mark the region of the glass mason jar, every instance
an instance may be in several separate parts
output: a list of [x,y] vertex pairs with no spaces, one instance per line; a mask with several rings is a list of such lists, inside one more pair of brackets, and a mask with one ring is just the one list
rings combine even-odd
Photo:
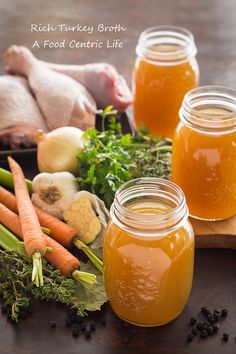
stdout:
[[181,106],[184,95],[191,89],[198,85],[199,77],[199,69],[195,57],[197,50],[194,41],[193,35],[188,31],[182,28],[171,26],[156,26],[148,29],[141,33],[136,49],[137,57],[134,70],[133,79],[134,103],[134,119],[136,128],[143,126],[149,129],[151,133],[161,136],[171,138],[179,121],[178,113]]
[[181,122],[178,126],[173,141],[172,164],[172,178],[184,191],[191,216],[199,219],[210,220],[226,219],[236,214],[236,91],[231,89],[217,86],[207,86],[205,87],[200,87],[191,91],[185,96],[180,113]]
[[114,311],[121,319],[140,326],[155,326],[167,323],[176,318],[182,311],[187,301],[191,289],[193,272],[194,250],[194,236],[192,228],[188,220],[188,211],[183,193],[180,188],[170,181],[157,178],[146,177],[126,182],[117,190],[114,202],[111,208],[111,220],[106,230],[104,242],[104,275],[106,292],[110,303]]

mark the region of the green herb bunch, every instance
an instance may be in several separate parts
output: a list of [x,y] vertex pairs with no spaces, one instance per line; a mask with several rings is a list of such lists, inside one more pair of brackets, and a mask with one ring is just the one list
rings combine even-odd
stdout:
[[101,305],[106,301],[106,297],[102,274],[89,262],[86,264],[81,262],[81,270],[86,271],[93,271],[97,277],[97,284],[90,288],[85,288],[79,283],[70,278],[66,278],[57,270],[45,261],[43,265],[44,285],[39,288],[34,285],[31,280],[32,266],[31,260],[27,257],[16,251],[5,251],[0,249],[0,294],[2,298],[4,306],[7,308],[12,319],[17,322],[20,316],[21,311],[28,308],[32,298],[40,300],[53,301],[60,302],[70,308],[75,308],[79,316],[85,316],[88,311],[94,311],[100,309]]
[[[156,137],[149,137],[149,133],[147,129],[140,129],[134,137],[129,134],[122,134],[121,129],[121,125],[117,122],[116,117],[117,112],[112,110],[112,106],[108,106],[105,110],[101,112],[102,118],[102,133],[93,128],[86,131],[84,135],[86,142],[86,148],[78,155],[79,171],[79,176],[78,180],[81,189],[87,190],[99,196],[105,203],[107,207],[110,207],[114,199],[115,192],[121,184],[131,179],[146,176],[152,176],[165,178],[169,178],[171,173],[170,165],[171,151],[171,139],[163,139]],[[109,119],[108,130],[105,130],[105,119]]]

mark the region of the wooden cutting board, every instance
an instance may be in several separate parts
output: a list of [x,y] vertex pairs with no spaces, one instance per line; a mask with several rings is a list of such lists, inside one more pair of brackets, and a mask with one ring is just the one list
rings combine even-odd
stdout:
[[196,237],[196,248],[223,248],[236,249],[236,216],[226,220],[211,222],[193,219],[194,218],[190,218]]

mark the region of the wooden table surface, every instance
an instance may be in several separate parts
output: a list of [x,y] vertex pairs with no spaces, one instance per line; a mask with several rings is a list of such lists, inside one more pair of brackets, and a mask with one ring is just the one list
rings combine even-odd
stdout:
[[[136,43],[140,31],[147,27],[159,24],[171,24],[185,27],[193,32],[197,43],[202,84],[219,84],[236,88],[236,0],[109,0],[70,0],[66,1],[46,0],[31,1],[25,0],[0,0],[0,54],[12,43],[31,47],[34,41],[53,40],[112,40],[118,38],[124,41],[124,49],[35,49],[34,53],[44,60],[67,63],[108,62],[115,64],[130,83]],[[103,309],[103,314],[107,319],[107,328],[102,328],[95,316],[97,330],[90,341],[85,340],[83,336],[77,339],[72,337],[69,329],[64,327],[65,312],[63,308],[49,304],[37,305],[33,316],[16,327],[11,325],[4,317],[0,316],[0,354],[16,353],[23,354],[61,354],[90,353],[113,354],[117,353],[200,354],[236,353],[236,343],[234,339],[236,333],[236,252],[229,250],[196,250],[195,269],[193,288],[190,299],[183,313],[176,321],[163,327],[148,329],[138,328],[137,333],[128,344],[122,344],[121,339],[123,332],[116,328],[117,319],[108,306]],[[212,308],[226,306],[230,312],[228,317],[222,325],[222,331],[229,331],[230,339],[228,343],[222,342],[219,334],[206,340],[197,339],[189,345],[185,341],[190,316],[197,314],[203,304]],[[128,29],[123,33],[96,33],[89,35],[85,33],[70,33],[46,32],[34,33],[29,30],[32,23],[39,24],[96,25],[102,23],[106,25],[122,24]],[[30,176],[33,160],[23,161]],[[49,329],[50,320],[56,320],[58,325],[56,330]],[[3,66],[1,62],[0,71],[4,73]]]

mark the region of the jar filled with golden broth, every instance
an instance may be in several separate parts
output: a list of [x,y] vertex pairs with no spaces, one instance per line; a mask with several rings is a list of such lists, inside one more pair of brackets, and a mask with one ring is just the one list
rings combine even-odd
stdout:
[[172,175],[173,181],[179,185],[184,191],[191,216],[199,219],[210,220],[218,220],[228,218],[236,214],[236,91],[228,88],[216,86],[207,86],[195,89],[186,94],[180,112],[180,117],[181,121],[178,126],[173,141],[172,168]]
[[162,325],[175,319],[182,311],[188,299],[192,285],[194,254],[194,236],[192,228],[188,220],[188,211],[183,193],[180,188],[170,181],[156,178],[147,177],[126,182],[117,190],[114,202],[111,208],[111,220],[106,231],[104,241],[104,275],[106,292],[110,303],[114,311],[121,319],[140,326],[153,326]]
[[195,57],[197,52],[193,35],[188,31],[182,28],[171,26],[157,26],[146,30],[141,33],[136,50],[137,56],[133,76],[134,106],[134,120],[137,129],[142,126],[149,129],[150,133],[165,137],[172,138],[176,127],[179,121],[178,113],[181,106],[184,95],[190,90],[198,85],[199,77],[199,68]]

